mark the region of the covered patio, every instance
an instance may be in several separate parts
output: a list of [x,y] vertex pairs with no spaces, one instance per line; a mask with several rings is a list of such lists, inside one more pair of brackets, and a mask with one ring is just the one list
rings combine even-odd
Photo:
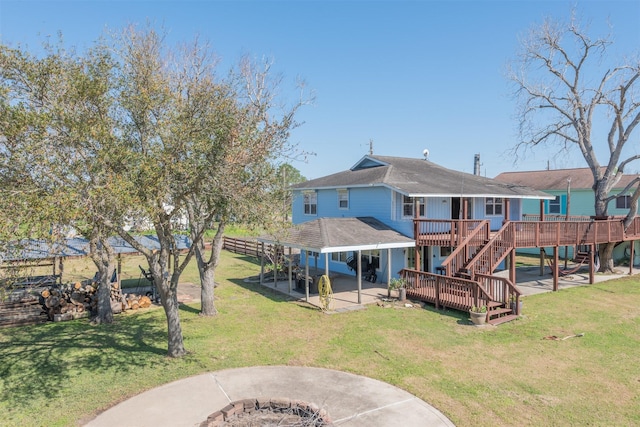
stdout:
[[[274,274],[273,282],[264,280],[264,256],[262,260],[260,283],[278,290],[317,306],[321,307],[320,296],[311,292],[309,281],[312,286],[316,278],[322,275],[329,276],[333,293],[333,300],[330,310],[337,310],[372,303],[388,294],[388,284],[392,277],[393,268],[399,271],[404,265],[392,266],[392,250],[414,247],[415,241],[372,217],[357,217],[355,218],[322,218],[296,225],[278,235],[263,236],[258,238],[258,242],[283,246],[288,254],[288,264],[285,268],[288,280],[278,280],[278,275]],[[386,277],[378,277],[375,283],[363,281],[361,253],[369,250],[386,250]],[[352,252],[356,256],[357,266],[354,276],[329,270],[329,255],[336,252]],[[309,253],[316,253],[323,257],[324,266],[309,265]],[[305,266],[293,266],[292,249],[299,250]],[[299,289],[296,278],[299,274],[303,277],[304,289]],[[298,273],[294,275],[294,268]]]

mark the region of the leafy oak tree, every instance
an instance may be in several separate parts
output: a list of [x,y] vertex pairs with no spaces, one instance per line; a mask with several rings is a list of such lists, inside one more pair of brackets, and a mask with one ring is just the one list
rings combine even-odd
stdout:
[[[544,144],[557,145],[560,151],[571,152],[576,147],[592,172],[596,217],[608,217],[608,205],[617,195],[610,192],[631,164],[640,158],[636,128],[640,122],[640,62],[637,55],[615,60],[608,55],[612,41],[611,37],[592,38],[573,16],[569,23],[561,23],[550,19],[532,29],[521,45],[521,52],[510,73],[510,79],[515,83],[519,102],[520,141],[514,152]],[[631,194],[631,207],[624,221],[625,227],[629,225],[635,216],[640,195],[639,179],[635,178],[621,193]],[[613,270],[612,254],[615,242],[600,246],[601,271]]]
[[110,191],[105,191],[110,185],[111,177],[103,173],[104,160],[113,156],[104,152],[109,143],[111,126],[109,112],[111,102],[109,92],[112,64],[107,55],[94,50],[88,51],[84,57],[78,57],[58,45],[45,44],[45,55],[37,57],[21,50],[0,45],[0,85],[2,89],[0,103],[0,149],[4,155],[0,172],[2,181],[3,224],[12,224],[13,232],[5,230],[3,241],[14,241],[24,238],[46,238],[53,243],[61,236],[45,231],[67,226],[72,226],[90,240],[90,255],[97,267],[100,280],[98,290],[98,322],[109,323],[113,320],[110,303],[110,279],[115,267],[115,259],[102,228],[92,220],[96,208],[104,215],[114,214],[117,204],[106,202],[113,199]]

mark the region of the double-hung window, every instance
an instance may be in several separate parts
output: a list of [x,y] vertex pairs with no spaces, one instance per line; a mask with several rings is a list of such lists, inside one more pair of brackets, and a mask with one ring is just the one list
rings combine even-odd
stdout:
[[338,208],[343,210],[349,208],[349,193],[348,189],[339,189],[337,190],[338,200]]
[[419,216],[424,218],[425,212],[425,198],[412,198],[408,196],[404,195],[403,198],[403,204],[402,208],[404,217],[414,217],[414,201],[419,202]]
[[304,214],[309,215],[317,215],[317,193],[314,191],[310,191],[308,192],[304,192],[303,194]]
[[485,212],[486,216],[498,216],[503,214],[503,198],[497,198],[489,197],[485,199]]

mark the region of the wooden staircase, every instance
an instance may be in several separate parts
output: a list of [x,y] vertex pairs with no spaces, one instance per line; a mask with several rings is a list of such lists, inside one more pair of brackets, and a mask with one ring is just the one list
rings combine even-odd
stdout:
[[497,301],[492,301],[488,303],[487,319],[487,323],[497,326],[497,325],[511,321],[516,320],[519,316],[515,314],[511,308],[506,307],[506,303],[502,303]]

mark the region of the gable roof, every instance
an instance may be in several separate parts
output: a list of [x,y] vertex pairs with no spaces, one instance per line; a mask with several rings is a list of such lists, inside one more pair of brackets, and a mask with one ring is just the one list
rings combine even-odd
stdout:
[[349,170],[308,181],[292,186],[298,190],[311,190],[333,188],[348,188],[370,186],[384,186],[411,197],[493,197],[516,198],[548,199],[554,197],[525,185],[508,183],[484,177],[445,168],[427,160],[422,159],[366,155]]
[[281,235],[260,236],[257,240],[261,242],[278,244],[321,253],[342,252],[357,250],[365,250],[399,248],[412,247],[416,245],[414,240],[400,233],[373,217],[354,217],[350,218],[320,218],[293,226]]
[[[593,182],[593,176],[590,168],[574,168],[570,169],[565,169],[534,171],[506,172],[502,173],[495,177],[496,181],[507,182],[523,185],[528,185],[537,190],[544,191],[548,191],[557,190],[566,191],[569,177],[571,180],[571,189],[592,190]],[[624,175],[616,185],[615,189],[622,189],[631,181],[636,178],[636,175]]]

